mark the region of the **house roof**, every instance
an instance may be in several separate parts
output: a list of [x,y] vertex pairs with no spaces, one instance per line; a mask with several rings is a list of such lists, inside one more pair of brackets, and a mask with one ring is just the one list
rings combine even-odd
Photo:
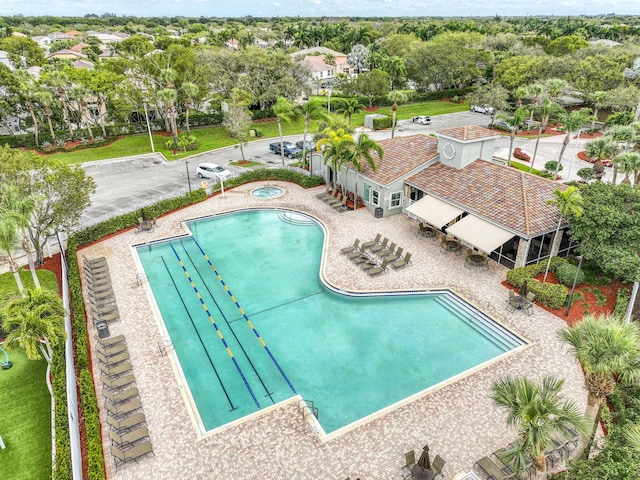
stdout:
[[494,137],[499,137],[500,135],[489,129],[483,127],[471,125],[473,126],[464,126],[438,130],[437,134],[443,136],[463,142],[474,141],[481,138]]
[[322,55],[330,54],[334,56],[346,56],[346,54],[335,51],[330,49],[326,47],[310,47],[312,48],[303,49],[295,52],[290,55],[293,56],[298,56],[318,54],[324,54]]
[[66,34],[72,37],[78,35],[82,34],[83,33],[77,30],[71,30],[67,32],[66,33]]
[[381,186],[386,186],[410,173],[415,169],[433,159],[437,156],[437,140],[427,135],[419,134],[383,140],[377,142],[384,150],[382,161],[374,151],[377,167],[375,173],[364,161],[361,174]]
[[459,207],[468,212],[477,215],[513,231],[524,237],[532,237],[555,229],[561,216],[557,208],[547,203],[548,200],[555,198],[554,191],[558,189],[564,190],[567,186],[515,169],[495,164],[485,160],[478,159],[461,169],[457,169],[438,162],[431,165],[407,179],[406,183]]
[[90,45],[85,43],[79,42],[81,43],[78,43],[69,48],[69,50],[76,52],[80,52],[85,48],[90,46]]
[[67,58],[71,56],[81,59],[85,59],[88,58],[87,55],[67,49],[62,49],[57,51],[46,56],[46,59],[54,58],[59,57]]
[[336,68],[324,62],[325,58],[323,54],[318,56],[307,56],[303,59],[301,63],[307,66],[311,72],[322,72],[335,69]]
[[90,61],[82,59],[79,59],[72,62],[72,64],[73,68],[80,69],[94,70],[94,63]]

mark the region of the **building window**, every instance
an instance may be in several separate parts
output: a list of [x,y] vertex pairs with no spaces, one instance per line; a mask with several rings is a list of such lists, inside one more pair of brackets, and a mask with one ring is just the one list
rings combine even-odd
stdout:
[[535,264],[548,257],[553,239],[553,233],[548,233],[544,235],[532,238],[530,242],[525,264]]
[[519,237],[516,236],[508,241],[507,242],[490,253],[490,258],[505,266],[509,268],[514,268],[518,249],[519,241]]
[[568,256],[575,253],[575,249],[577,248],[578,244],[571,239],[570,230],[566,229],[561,231],[562,237],[559,248],[558,256]]
[[389,208],[392,209],[401,207],[402,203],[402,192],[395,192],[391,194],[389,205]]
[[380,202],[379,201],[379,193],[377,190],[371,189],[371,198],[370,203],[372,203],[374,205],[379,206]]
[[371,185],[365,185],[364,188],[364,201],[369,202],[370,200]]

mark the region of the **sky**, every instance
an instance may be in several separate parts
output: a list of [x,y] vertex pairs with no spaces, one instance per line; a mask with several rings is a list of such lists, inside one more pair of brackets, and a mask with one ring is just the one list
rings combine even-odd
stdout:
[[540,0],[461,0],[454,2],[445,0],[162,0],[0,0],[0,16],[22,15],[27,16],[53,15],[58,16],[83,16],[91,13],[100,15],[107,12],[122,16],[126,15],[144,17],[152,16],[219,17],[240,17],[250,15],[256,17],[297,16],[306,17],[333,16],[355,16],[359,17],[376,16],[398,17],[407,16],[437,16],[441,17],[474,16],[586,15],[613,14],[619,15],[640,14],[640,0]]

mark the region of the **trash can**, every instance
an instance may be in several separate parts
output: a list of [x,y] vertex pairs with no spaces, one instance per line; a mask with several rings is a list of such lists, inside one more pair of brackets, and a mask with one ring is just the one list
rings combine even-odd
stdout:
[[108,326],[106,322],[103,321],[98,323],[97,322],[96,326],[98,333],[99,338],[106,338],[110,336],[110,332]]
[[377,207],[376,209],[375,207],[375,218],[382,218],[383,216],[383,210],[381,207]]

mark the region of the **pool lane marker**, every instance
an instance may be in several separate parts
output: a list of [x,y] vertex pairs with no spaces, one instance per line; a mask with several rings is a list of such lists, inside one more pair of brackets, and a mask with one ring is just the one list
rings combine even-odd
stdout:
[[296,390],[287,376],[260,335],[255,327],[226,284],[219,273],[195,238],[193,240],[214,273],[234,303],[259,341],[290,388],[293,393],[297,394]]
[[221,379],[213,361],[210,356],[207,350],[203,340],[200,335],[197,329],[189,311],[170,271],[163,256],[161,256],[161,259],[178,295],[182,304],[193,327],[199,339],[205,353],[211,365],[221,387],[227,399],[232,411],[239,407],[234,406],[230,397]]
[[202,283],[212,299],[226,324],[255,374],[265,391],[267,396],[275,405],[275,401],[273,397],[273,392],[270,393],[266,385],[240,340],[237,336],[219,305],[216,299],[212,293],[186,247],[181,238],[180,243]]
[[262,408],[257,398],[235,358],[222,333],[216,323],[214,318],[209,311],[207,306],[201,296],[190,275],[180,257],[171,242],[170,245],[185,275],[201,304],[211,323],[215,329],[218,336],[226,350],[236,369],[244,383],[258,409]]

